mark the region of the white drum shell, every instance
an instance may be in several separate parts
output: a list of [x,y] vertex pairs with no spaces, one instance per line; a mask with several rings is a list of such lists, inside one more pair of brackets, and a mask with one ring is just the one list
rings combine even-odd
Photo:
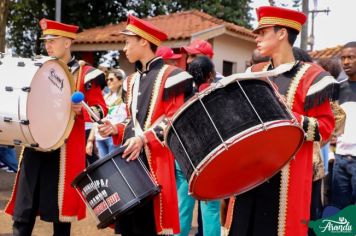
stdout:
[[53,58],[43,56],[39,59],[33,59],[14,57],[7,55],[1,59],[0,72],[1,76],[0,83],[0,144],[5,145],[21,145],[36,148],[47,151],[55,149],[61,146],[69,134],[74,122],[71,110],[71,96],[74,87],[72,79],[66,65]]

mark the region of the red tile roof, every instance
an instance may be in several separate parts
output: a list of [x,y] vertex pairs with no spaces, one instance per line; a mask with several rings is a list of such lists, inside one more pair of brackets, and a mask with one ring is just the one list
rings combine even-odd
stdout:
[[[197,10],[192,10],[190,11],[180,12],[167,15],[162,15],[145,19],[147,20],[167,33],[169,37],[168,40],[182,40],[189,39],[193,34],[224,25],[227,30],[252,39],[252,41],[255,37],[251,30],[245,28],[216,18],[210,15]],[[118,33],[123,30],[126,25],[126,22],[121,22],[118,24],[112,24],[105,26],[85,30],[79,34],[74,42],[76,44],[105,43],[120,43],[124,41],[123,36]]]
[[338,46],[330,48],[327,48],[322,50],[312,51],[314,52],[309,52],[310,56],[314,59],[328,58],[332,58],[337,57],[340,55],[342,47],[341,45]]

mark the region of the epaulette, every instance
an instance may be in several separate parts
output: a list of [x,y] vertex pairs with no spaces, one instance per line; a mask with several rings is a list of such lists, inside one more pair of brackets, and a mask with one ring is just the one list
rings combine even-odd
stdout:
[[[84,78],[84,82],[85,84],[89,82],[90,81],[94,81],[103,89],[106,85],[105,79],[105,75],[103,71],[100,70],[93,67],[89,66],[90,67],[86,72]],[[88,66],[87,64],[86,66]]]
[[175,67],[169,74],[164,86],[164,100],[168,100],[169,98],[173,96],[177,96],[179,94],[183,93],[187,95],[193,92],[193,80],[191,75],[187,72],[179,68]]
[[321,71],[316,77],[315,79],[309,88],[306,95],[304,106],[304,110],[307,111],[316,106],[320,105],[326,101],[326,100],[333,101],[337,100],[338,99],[339,89],[339,84],[329,73],[325,71]]

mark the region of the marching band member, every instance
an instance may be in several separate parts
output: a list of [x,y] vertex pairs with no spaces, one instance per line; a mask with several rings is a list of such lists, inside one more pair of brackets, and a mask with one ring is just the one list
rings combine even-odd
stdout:
[[126,28],[122,33],[126,36],[124,50],[129,62],[138,64],[137,72],[128,77],[127,84],[126,98],[129,117],[125,122],[115,125],[107,121],[103,125],[99,125],[99,133],[103,136],[113,135],[114,143],[119,144],[123,143],[127,147],[123,155],[128,161],[136,159],[142,151],[143,158],[154,179],[161,187],[161,192],[150,201],[130,214],[124,216],[118,220],[122,235],[133,236],[139,235],[143,236],[175,234],[179,232],[179,220],[173,156],[164,143],[163,131],[168,121],[163,117],[171,117],[184,102],[187,97],[193,93],[191,76],[186,72],[174,66],[165,65],[162,58],[154,55],[161,41],[168,39],[166,34],[148,22],[129,15]]
[[265,6],[257,9],[257,13],[259,24],[255,30],[257,47],[262,56],[270,56],[271,62],[257,64],[251,67],[251,71],[261,71],[273,69],[282,64],[289,63],[294,66],[288,71],[275,77],[268,78],[278,87],[278,92],[285,97],[286,103],[292,111],[305,132],[305,142],[295,156],[281,171],[264,183],[257,187],[236,197],[233,220],[230,235],[235,236],[256,235],[303,236],[307,235],[307,224],[309,219],[312,183],[312,166],[313,142],[328,139],[334,129],[334,119],[329,100],[332,96],[335,79],[316,64],[296,61],[293,55],[292,48],[294,42],[306,19],[304,13],[277,7]]
[[[67,141],[59,149],[44,152],[29,148],[23,150],[19,172],[17,174],[13,193],[5,211],[13,216],[13,232],[15,236],[20,236],[31,235],[34,227],[36,217],[38,213],[42,221],[53,222],[54,235],[70,235],[71,222],[85,218],[85,206],[74,188],[71,187],[71,183],[76,176],[85,168],[85,137],[84,122],[91,119],[80,103],[76,104],[72,103],[72,109],[75,113],[75,122]],[[80,64],[71,54],[71,45],[77,34],[78,26],[65,24],[47,19],[43,19],[39,22],[43,32],[42,40],[44,40],[46,50],[49,56],[57,58],[67,64],[70,72],[72,73],[76,89],[84,93],[86,101],[93,110],[100,117],[104,117],[107,111],[101,91],[101,87],[105,82],[104,74],[99,70],[87,65]]]

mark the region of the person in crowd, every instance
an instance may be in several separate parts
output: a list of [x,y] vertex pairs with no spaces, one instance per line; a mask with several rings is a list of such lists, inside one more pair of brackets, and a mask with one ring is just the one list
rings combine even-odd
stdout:
[[235,201],[232,225],[229,234],[242,236],[246,235],[298,235],[303,236],[307,235],[311,199],[313,142],[323,140],[327,140],[330,136],[334,127],[334,119],[329,100],[332,95],[332,88],[336,81],[320,67],[314,64],[295,60],[292,48],[296,38],[306,20],[306,16],[301,12],[273,6],[265,6],[257,8],[258,26],[254,31],[257,35],[256,39],[257,47],[261,55],[270,57],[272,61],[255,65],[249,70],[253,72],[270,70],[281,65],[289,65],[291,69],[281,74],[269,78],[274,84],[299,123],[306,133],[305,141],[293,159],[288,163],[276,174],[267,181],[251,190],[237,196]]
[[167,124],[167,118],[171,117],[176,111],[193,92],[191,75],[176,66],[165,65],[163,59],[154,55],[161,42],[167,39],[167,35],[162,31],[148,22],[129,14],[126,28],[123,32],[125,39],[124,51],[130,63],[136,63],[138,71],[127,78],[126,85],[125,99],[129,115],[124,122],[114,125],[109,121],[105,121],[103,125],[98,125],[99,133],[104,137],[112,135],[114,143],[118,145],[123,144],[126,148],[122,156],[129,162],[137,159],[140,154],[143,161],[152,175],[154,180],[161,186],[161,192],[138,208],[132,213],[119,218],[118,222],[123,236],[136,236],[167,235],[179,233],[179,222],[178,205],[174,167],[174,160],[172,154],[164,143],[164,130]]
[[[108,113],[105,118],[109,120],[114,124],[116,124],[124,121],[127,117],[125,104],[122,99],[122,86],[123,82],[126,78],[125,72],[121,69],[111,69],[108,73],[106,80],[109,91],[104,97],[106,104],[108,108]],[[92,129],[92,130],[87,141],[86,149],[87,155],[92,155],[95,146],[97,147],[99,158],[102,158],[114,150],[116,147],[113,142],[111,137],[101,137],[97,129],[97,124]]]
[[[67,141],[59,149],[47,152],[29,148],[24,149],[21,159],[20,167],[16,179],[13,193],[5,211],[13,216],[13,234],[16,236],[24,236],[31,235],[35,224],[36,216],[39,214],[41,220],[53,223],[53,227],[54,235],[70,235],[71,224],[70,222],[83,219],[86,211],[84,203],[74,188],[71,187],[71,183],[77,175],[81,173],[85,167],[85,120],[89,119],[89,115],[83,108],[81,103],[72,103],[72,110],[75,114],[75,121],[72,129]],[[101,91],[101,86],[104,76],[102,72],[97,69],[83,63],[79,63],[71,54],[70,48],[78,30],[78,26],[65,24],[47,19],[41,19],[40,24],[43,34],[42,38],[44,41],[46,50],[49,56],[57,58],[67,64],[72,75],[77,89],[84,93],[86,102],[96,114],[101,119],[106,113],[106,106]]]
[[7,172],[16,173],[18,169],[18,161],[16,156],[16,152],[14,147],[4,147],[0,146],[0,168],[6,170]]
[[[178,194],[179,212],[181,233],[176,235],[183,236],[188,236],[191,229],[193,211],[196,200],[192,196],[188,195],[188,182],[176,160],[176,179]],[[216,74],[214,65],[208,56],[200,56],[191,61],[188,67],[188,71],[193,77],[196,92],[199,92],[207,88],[215,79]],[[203,235],[220,235],[221,231],[220,216],[220,199],[215,201],[200,201],[198,202],[200,206],[202,221],[201,223]]]
[[[198,38],[198,39],[193,40],[188,46],[185,46],[181,47],[181,53],[183,53],[187,54],[186,63],[188,67],[191,62],[197,57],[202,56],[206,56],[210,58],[212,60],[214,53],[212,45],[207,41]],[[222,74],[218,72],[216,72],[216,77],[214,82],[216,82],[223,78]]]
[[356,100],[356,42],[354,41],[345,44],[342,48],[340,58],[342,67],[348,77],[348,78],[340,82],[339,103],[346,114],[346,118],[344,132],[343,134],[337,137],[336,145],[335,158],[333,169],[331,197],[331,204],[340,209],[342,209],[352,204],[356,204],[356,137],[355,132],[356,128],[355,124],[356,114],[355,110]]
[[162,57],[162,58],[166,64],[170,65],[179,66],[179,61],[182,57],[182,54],[178,54],[174,53],[174,52],[170,47],[166,46],[161,46],[157,49],[156,54],[156,56]]

